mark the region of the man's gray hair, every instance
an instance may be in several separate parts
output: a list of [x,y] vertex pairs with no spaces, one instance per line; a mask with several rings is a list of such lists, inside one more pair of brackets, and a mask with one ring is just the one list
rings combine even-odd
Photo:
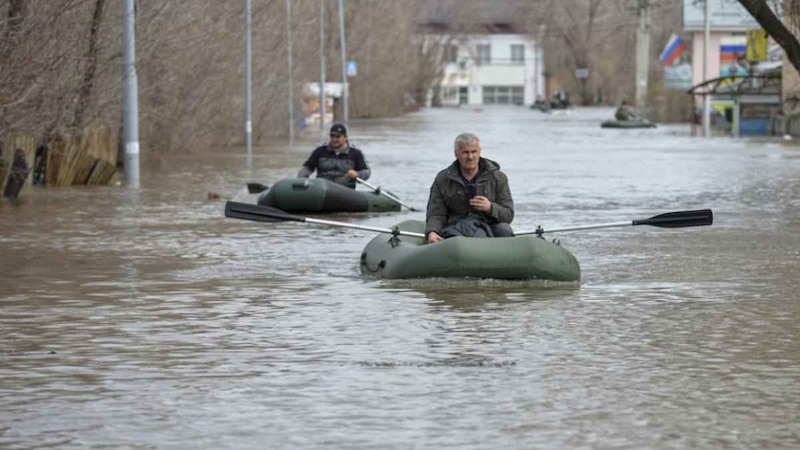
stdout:
[[467,146],[473,142],[480,142],[478,136],[472,133],[462,133],[456,137],[454,144],[454,149],[456,152],[462,147]]

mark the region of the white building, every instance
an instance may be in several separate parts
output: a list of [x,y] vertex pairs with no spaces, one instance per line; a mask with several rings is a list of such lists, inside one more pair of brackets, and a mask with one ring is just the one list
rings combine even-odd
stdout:
[[532,104],[537,96],[544,96],[545,87],[543,50],[531,36],[523,34],[499,33],[486,32],[469,34],[455,39],[446,56],[447,65],[440,86],[442,105],[519,104]]

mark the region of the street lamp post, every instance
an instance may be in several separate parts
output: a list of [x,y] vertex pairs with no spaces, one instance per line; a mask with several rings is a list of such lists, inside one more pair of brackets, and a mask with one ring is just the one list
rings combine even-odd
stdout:
[[123,0],[123,51],[124,55],[123,70],[123,130],[124,152],[124,164],[125,182],[128,187],[140,188],[139,155],[140,151],[139,144],[138,119],[138,85],[135,64],[135,17],[134,0]]
[[292,51],[293,53],[292,38],[292,23],[291,0],[286,0],[287,16],[287,31],[288,75],[288,79],[289,87],[288,92],[289,114],[289,132],[290,144],[294,144],[294,114],[293,91],[293,58]]
[[251,118],[252,110],[252,85],[251,50],[251,0],[246,0],[246,49],[245,54],[246,62],[246,120],[245,124],[246,138],[247,165],[250,166],[252,159],[252,122]]
[[324,136],[325,120],[325,114],[326,110],[325,103],[325,79],[326,75],[325,58],[325,39],[324,32],[325,10],[324,0],[320,0],[320,77],[320,131]]
[[345,32],[344,17],[343,0],[338,0],[340,39],[341,50],[342,70],[342,79],[343,87],[342,95],[343,105],[343,119],[346,124],[349,120],[348,101],[348,89],[349,85],[347,77],[346,56],[346,45]]
[[[711,0],[705,0],[704,13],[704,40],[703,63],[703,80],[704,82],[708,80],[709,51],[710,31],[709,5]],[[710,96],[707,92],[704,96],[703,121],[703,133],[706,138],[710,135],[710,112],[711,102]]]

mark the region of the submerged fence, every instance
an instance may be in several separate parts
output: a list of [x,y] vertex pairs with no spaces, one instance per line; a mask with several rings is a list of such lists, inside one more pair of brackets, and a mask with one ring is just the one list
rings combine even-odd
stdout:
[[118,143],[116,134],[107,129],[89,129],[80,134],[68,135],[55,135],[45,141],[38,142],[32,135],[15,135],[0,144],[0,191],[4,197],[12,200],[23,194],[34,184],[41,184],[50,187],[56,187],[76,185],[98,185],[109,184],[116,172]]

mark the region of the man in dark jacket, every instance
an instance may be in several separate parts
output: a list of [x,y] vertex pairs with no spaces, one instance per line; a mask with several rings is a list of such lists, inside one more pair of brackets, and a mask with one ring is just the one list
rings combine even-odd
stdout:
[[298,178],[307,178],[316,170],[318,178],[323,178],[348,187],[355,189],[356,185],[356,177],[366,181],[370,176],[371,172],[367,165],[362,152],[358,149],[349,145],[346,128],[341,124],[334,124],[330,130],[330,143],[316,148],[305,162],[297,175]]
[[455,139],[455,152],[456,160],[447,168],[438,173],[431,188],[427,209],[426,226],[426,235],[429,243],[434,243],[453,236],[492,237],[505,237],[514,236],[510,224],[514,218],[513,202],[507,178],[496,162],[482,157],[479,139],[475,134],[463,133]]

